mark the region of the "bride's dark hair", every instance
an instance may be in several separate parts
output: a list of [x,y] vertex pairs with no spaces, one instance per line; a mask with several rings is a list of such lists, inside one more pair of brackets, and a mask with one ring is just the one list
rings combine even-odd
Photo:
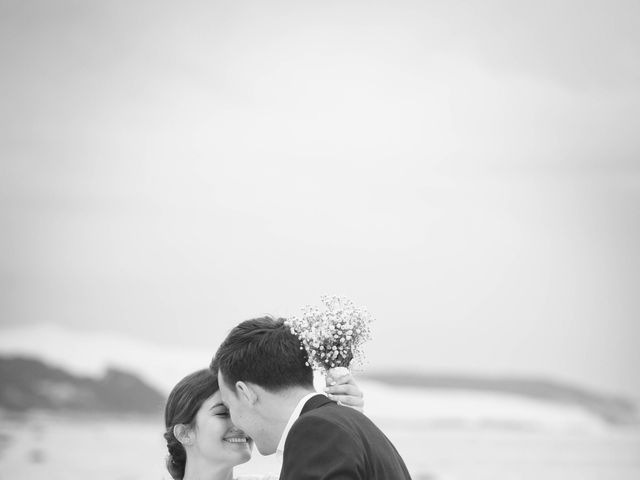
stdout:
[[186,452],[184,447],[174,435],[174,426],[179,424],[192,425],[196,414],[204,402],[211,396],[219,390],[217,376],[209,369],[202,369],[184,377],[173,389],[169,395],[165,408],[165,422],[166,430],[164,434],[167,443],[168,455],[166,462],[167,469],[175,480],[183,480],[186,462]]

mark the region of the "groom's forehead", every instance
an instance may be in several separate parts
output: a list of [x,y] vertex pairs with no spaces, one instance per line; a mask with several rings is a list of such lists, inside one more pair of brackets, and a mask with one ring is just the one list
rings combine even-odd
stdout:
[[218,372],[218,382],[220,391],[223,396],[230,391],[234,390],[235,387],[229,385],[221,372]]

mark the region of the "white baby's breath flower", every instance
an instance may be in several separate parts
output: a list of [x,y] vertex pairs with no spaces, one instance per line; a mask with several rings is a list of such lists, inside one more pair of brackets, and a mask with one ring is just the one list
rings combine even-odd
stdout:
[[306,364],[318,369],[327,370],[338,367],[344,367],[348,368],[354,363],[362,364],[364,360],[362,349],[363,343],[371,338],[370,324],[374,319],[365,308],[355,306],[353,302],[344,297],[336,296],[322,296],[321,300],[325,307],[325,312],[316,307],[308,306],[303,308],[303,314],[299,317],[292,317],[286,321],[286,325],[291,328],[291,333],[297,336],[300,340],[302,349],[306,350],[308,359]]

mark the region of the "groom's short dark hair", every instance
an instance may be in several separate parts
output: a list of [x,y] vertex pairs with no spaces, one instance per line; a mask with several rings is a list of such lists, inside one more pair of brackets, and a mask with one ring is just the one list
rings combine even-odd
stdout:
[[226,385],[233,387],[237,381],[252,382],[270,391],[275,391],[294,386],[313,387],[313,372],[310,366],[306,365],[307,359],[306,352],[300,348],[301,344],[299,340],[284,323],[284,319],[267,316],[242,322],[231,331],[219,348],[210,366],[214,373],[222,372]]

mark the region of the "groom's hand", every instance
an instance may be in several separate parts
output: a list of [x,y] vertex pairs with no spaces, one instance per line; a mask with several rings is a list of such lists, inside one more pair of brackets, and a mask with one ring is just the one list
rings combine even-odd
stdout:
[[363,393],[358,386],[350,373],[341,377],[334,379],[328,376],[326,380],[327,386],[324,391],[330,399],[338,402],[339,404],[351,407],[362,412],[364,405]]

